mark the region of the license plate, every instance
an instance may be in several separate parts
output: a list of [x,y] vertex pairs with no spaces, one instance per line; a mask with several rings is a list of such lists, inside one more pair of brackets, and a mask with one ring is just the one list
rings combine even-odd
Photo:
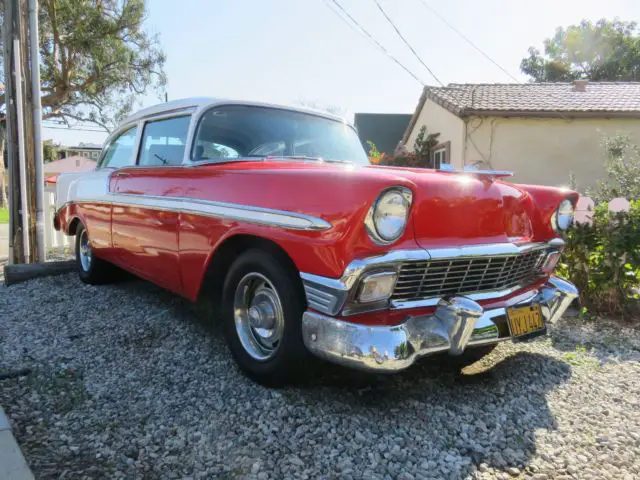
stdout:
[[507,308],[507,314],[508,322],[512,337],[519,337],[533,333],[545,329],[545,322],[539,304],[533,304],[528,306]]

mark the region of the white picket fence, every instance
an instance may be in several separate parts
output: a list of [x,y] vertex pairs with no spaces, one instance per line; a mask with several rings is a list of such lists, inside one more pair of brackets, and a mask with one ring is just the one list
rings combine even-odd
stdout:
[[47,250],[73,247],[73,237],[66,236],[61,232],[55,230],[53,223],[53,221],[56,209],[56,199],[55,186],[45,188],[45,203],[44,208],[45,212],[45,242]]

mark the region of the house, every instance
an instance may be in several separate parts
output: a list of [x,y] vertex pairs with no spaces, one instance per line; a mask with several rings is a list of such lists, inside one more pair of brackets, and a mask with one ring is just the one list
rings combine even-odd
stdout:
[[79,173],[94,170],[97,165],[97,161],[81,156],[72,156],[66,158],[50,162],[44,164],[43,171],[45,179],[45,183],[50,184],[55,183],[59,174],[64,173]]
[[59,159],[63,159],[69,157],[75,156],[79,156],[88,158],[98,161],[102,147],[102,146],[98,144],[86,143],[81,143],[76,146],[63,146],[58,149],[58,153]]
[[594,184],[603,177],[604,152],[601,143],[604,137],[620,134],[627,135],[640,145],[640,83],[618,82],[604,82],[598,83],[579,80],[572,83],[486,84],[451,84],[446,87],[425,87],[415,111],[403,137],[403,143],[410,149],[421,127],[425,125],[429,133],[440,133],[439,139],[441,143],[432,150],[436,163],[449,163],[456,168],[475,163],[481,168],[514,171],[514,182],[553,185],[568,185],[570,174],[574,175],[579,190]]
[[374,143],[379,152],[393,154],[395,150],[402,138],[412,117],[412,114],[390,114],[368,113],[356,113],[354,116],[354,123],[360,140],[367,153],[370,149],[368,140]]

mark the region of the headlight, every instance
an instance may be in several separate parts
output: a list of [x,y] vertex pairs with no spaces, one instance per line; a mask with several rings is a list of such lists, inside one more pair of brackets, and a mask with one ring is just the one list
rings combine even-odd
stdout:
[[560,204],[557,209],[554,213],[552,217],[552,225],[553,229],[557,232],[566,231],[570,227],[573,222],[574,214],[574,209],[572,204],[570,200],[563,200]]
[[403,233],[406,227],[410,208],[412,200],[412,194],[410,190],[403,187],[394,187],[383,192],[369,210],[365,223],[369,234],[373,241],[379,244],[388,244],[398,240]]

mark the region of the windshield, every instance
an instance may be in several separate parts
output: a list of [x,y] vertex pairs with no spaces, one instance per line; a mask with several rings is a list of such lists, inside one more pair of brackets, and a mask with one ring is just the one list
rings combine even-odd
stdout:
[[214,108],[205,114],[199,122],[191,158],[195,161],[206,160],[214,160],[227,161],[234,158],[275,156],[279,157],[308,158],[363,164],[369,164],[368,158],[354,129],[348,125],[338,121],[310,114],[273,108],[250,106],[233,105]]

